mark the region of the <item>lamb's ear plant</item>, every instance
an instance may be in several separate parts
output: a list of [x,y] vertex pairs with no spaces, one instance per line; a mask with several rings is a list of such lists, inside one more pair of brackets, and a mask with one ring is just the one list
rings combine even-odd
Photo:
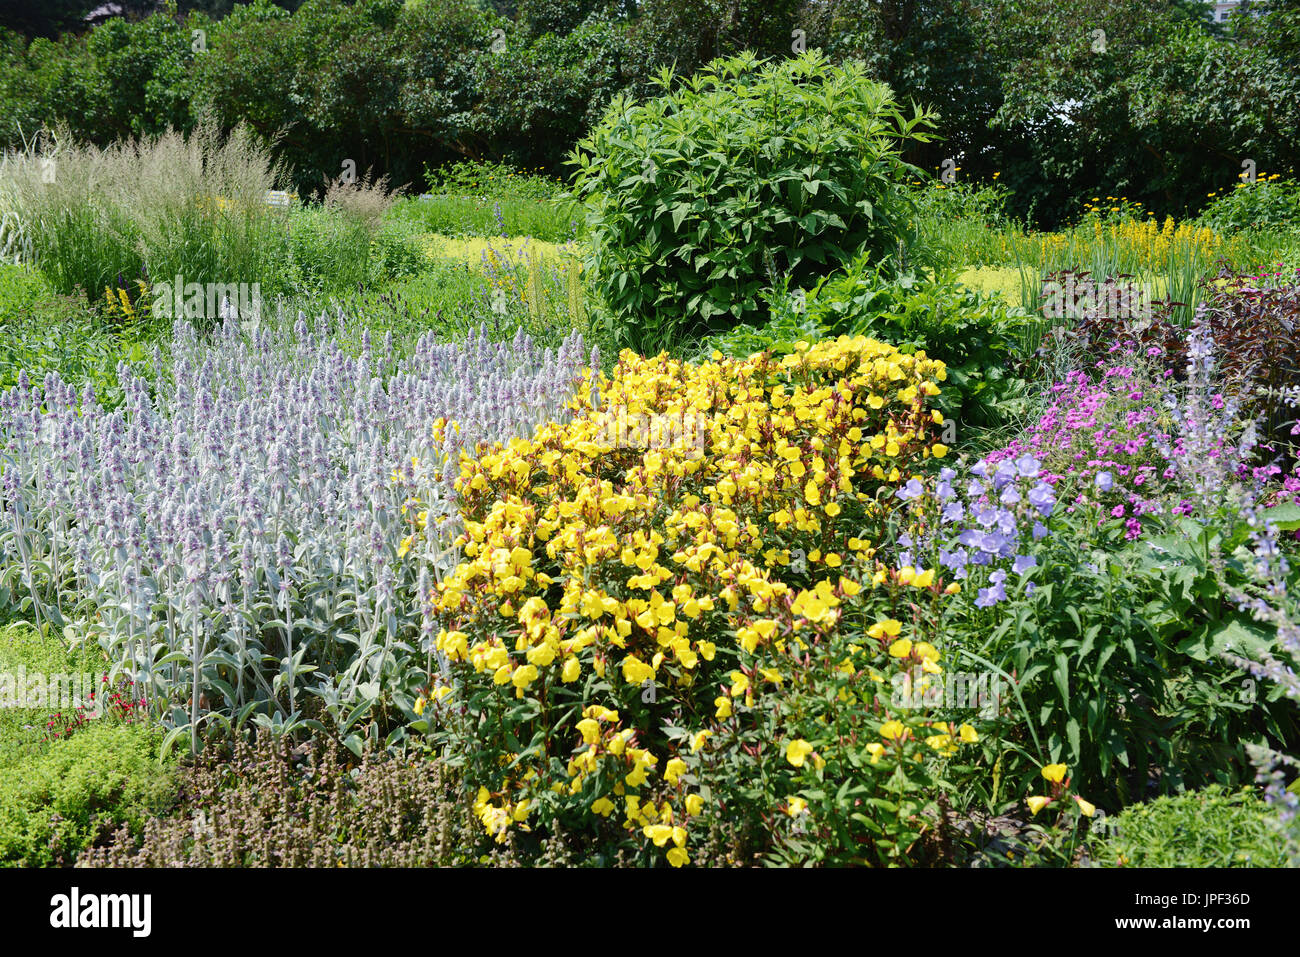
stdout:
[[541,349],[520,332],[512,342],[493,341],[480,329],[461,344],[445,344],[426,334],[407,357],[398,359],[391,337],[375,344],[364,331],[357,354],[344,353],[335,337],[340,321],[266,321],[251,331],[232,320],[209,335],[182,321],[174,326],[170,364],[151,382],[122,367],[123,406],[107,411],[89,387],[78,393],[52,372],[40,386],[26,381],[0,396],[0,547],[10,556],[4,586],[20,594],[37,623],[61,635],[65,623],[91,623],[114,668],[140,682],[153,715],[171,729],[167,744],[199,748],[207,735],[253,726],[280,734],[331,727],[354,749],[405,719],[412,703],[407,676],[425,664],[428,643],[416,590],[420,578],[444,574],[453,558],[442,531],[453,532],[450,497],[460,451],[531,432],[540,417],[558,418],[593,360],[576,332],[556,350]]

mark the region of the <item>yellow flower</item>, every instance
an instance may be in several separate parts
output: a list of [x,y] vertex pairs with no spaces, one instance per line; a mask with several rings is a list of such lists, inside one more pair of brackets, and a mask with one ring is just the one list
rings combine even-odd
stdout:
[[577,723],[576,728],[582,735],[585,744],[592,745],[598,741],[600,735],[599,722],[591,718],[585,718]]
[[422,696],[416,700],[413,710],[416,715],[422,715],[427,703],[425,698]]
[[802,798],[796,796],[789,799],[787,803],[787,814],[793,818],[801,814],[807,813],[807,802]]
[[670,825],[663,824],[647,825],[642,829],[646,837],[650,838],[657,847],[662,847],[671,839],[673,829]]
[[880,733],[881,737],[890,740],[897,740],[902,738],[906,730],[903,724],[897,720],[890,720],[881,726]]
[[1074,799],[1077,803],[1083,815],[1092,818],[1096,811],[1095,805],[1078,796],[1074,796]]
[[674,867],[680,867],[689,862],[689,856],[686,850],[680,847],[674,847],[667,852],[667,861]]
[[910,639],[903,638],[892,643],[889,647],[889,656],[897,658],[905,658],[911,655],[912,649],[912,643]]
[[685,805],[686,811],[689,816],[696,816],[701,813],[703,806],[703,798],[697,794],[689,794],[685,800]]
[[876,623],[869,627],[867,631],[868,636],[879,640],[887,636],[893,638],[898,636],[901,631],[901,622],[894,619],[886,619],[888,620]]
[[813,749],[812,744],[801,738],[791,741],[786,750],[786,757],[789,763],[796,767],[802,767],[807,756],[812,753]]
[[577,680],[581,672],[581,666],[579,660],[575,657],[571,656],[565,660],[561,675],[562,682],[566,683],[570,683]]
[[676,784],[681,774],[687,770],[687,765],[679,758],[674,757],[668,761],[665,767],[664,774],[665,781],[670,784]]
[[1051,764],[1042,768],[1041,773],[1043,778],[1052,783],[1060,783],[1063,779],[1068,770],[1066,765],[1062,764]]
[[970,724],[962,724],[959,731],[960,740],[966,743],[976,743],[979,739],[977,732]]
[[1030,796],[1025,800],[1031,810],[1032,814],[1036,816],[1046,805],[1050,803],[1051,799],[1044,796]]
[[715,717],[719,720],[724,720],[732,715],[732,709],[730,697],[718,696],[714,701],[716,708]]

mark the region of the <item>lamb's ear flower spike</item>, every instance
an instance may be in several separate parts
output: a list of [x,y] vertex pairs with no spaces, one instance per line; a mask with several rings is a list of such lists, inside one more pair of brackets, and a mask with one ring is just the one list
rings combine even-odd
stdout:
[[[567,365],[525,336],[517,340],[524,367],[490,341],[480,326],[464,344],[441,344],[424,335],[410,358],[397,362],[391,334],[377,351],[364,329],[362,357],[352,358],[340,349],[334,333],[349,326],[345,316],[278,310],[250,334],[231,321],[206,338],[184,319],[174,323],[169,363],[156,351],[151,381],[120,364],[121,405],[106,409],[88,384],[79,393],[54,375],[36,388],[24,372],[16,388],[0,396],[0,434],[15,446],[15,463],[0,478],[6,501],[26,500],[25,521],[8,508],[0,518],[0,539],[8,551],[14,537],[67,535],[64,576],[101,608],[123,608],[124,614],[104,617],[108,650],[132,668],[142,664],[140,635],[151,628],[170,665],[152,672],[149,687],[161,718],[166,704],[192,699],[193,651],[225,661],[236,704],[289,700],[267,665],[269,621],[287,622],[305,664],[327,673],[347,667],[328,646],[310,635],[328,633],[347,614],[359,635],[375,635],[393,612],[398,631],[414,639],[425,626],[418,562],[394,562],[400,541],[412,530],[402,511],[415,484],[431,504],[451,500],[459,445],[507,438],[532,430],[536,404],[559,409],[580,375],[585,351],[576,335],[566,341]],[[39,611],[56,600],[52,584],[36,573],[28,578]],[[438,416],[450,423],[448,448],[433,442],[426,426]],[[344,703],[355,700],[356,681],[340,686]],[[482,398],[491,393],[504,397],[489,413]],[[201,624],[216,616],[227,626],[211,631]],[[319,582],[308,602],[299,585]],[[382,666],[390,672],[401,663],[390,653]],[[42,508],[35,508],[38,483],[46,490]],[[200,666],[199,685],[216,670]],[[396,470],[403,479],[396,488],[386,480]],[[418,473],[412,458],[429,465]],[[317,631],[300,626],[314,619]]]

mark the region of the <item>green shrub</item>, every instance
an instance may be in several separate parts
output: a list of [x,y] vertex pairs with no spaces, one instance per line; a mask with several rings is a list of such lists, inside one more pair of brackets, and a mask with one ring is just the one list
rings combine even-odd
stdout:
[[1288,865],[1285,849],[1271,821],[1274,812],[1248,789],[1232,792],[1213,784],[1203,790],[1159,798],[1149,803],[1131,806],[1099,828],[1104,837],[1094,849],[1093,860],[1099,865],[1150,868],[1279,867]]
[[1222,232],[1286,230],[1300,227],[1300,183],[1272,174],[1230,190],[1212,200],[1201,213],[1199,220],[1201,224]]
[[796,291],[792,294],[786,289],[778,289],[767,297],[771,317],[760,325],[740,324],[724,333],[703,338],[696,352],[700,360],[710,358],[715,350],[732,358],[743,358],[758,352],[770,351],[778,355],[787,355],[795,351],[799,341],[812,343],[825,337],[826,333],[819,323],[808,315],[805,298]]
[[287,277],[293,288],[306,292],[331,292],[345,290],[366,282],[370,276],[369,249],[369,231],[364,224],[317,205],[295,208],[290,215],[287,229],[290,262]]
[[862,252],[877,259],[893,255],[907,234],[912,209],[904,181],[917,171],[898,158],[902,145],[928,140],[929,114],[903,115],[887,86],[869,79],[860,63],[834,67],[816,51],[780,62],[766,63],[748,55],[717,61],[675,87],[667,71],[656,80],[664,94],[641,105],[620,96],[570,160],[577,168],[573,195],[585,204],[590,243],[587,265],[597,292],[610,308],[604,320],[617,343],[648,353],[673,344],[683,335],[723,331],[734,324],[764,319],[762,294],[767,257],[799,287]]
[[430,193],[437,194],[473,196],[492,199],[523,199],[538,202],[559,198],[562,188],[559,182],[539,171],[535,173],[519,169],[508,164],[488,161],[462,161],[434,170],[424,169]]
[[501,197],[452,194],[408,198],[396,204],[392,218],[417,224],[426,231],[452,236],[492,237],[497,236],[526,236],[549,242],[562,243],[582,234],[582,224],[572,213],[554,201],[505,196]]
[[120,360],[143,361],[146,353],[140,345],[105,328],[79,299],[58,294],[41,272],[28,266],[0,265],[0,392],[13,387],[24,369],[33,384],[42,381],[48,372],[56,371],[73,386],[92,385],[101,402],[113,406],[120,398],[116,369]]
[[1026,384],[1013,370],[1023,336],[1035,321],[1028,314],[1008,306],[1000,297],[972,291],[947,274],[927,275],[907,271],[891,277],[872,264],[868,255],[859,256],[841,272],[824,279],[808,297],[808,315],[830,334],[864,334],[898,346],[904,352],[924,351],[928,356],[943,361],[947,367],[946,388],[935,403],[945,415],[966,426],[986,427],[996,425],[1010,412],[1019,411]]
[[45,752],[18,763],[0,777],[0,863],[25,867],[67,864],[108,830],[125,826],[138,833],[147,819],[165,810],[173,797],[171,771],[158,757],[160,734],[142,725],[99,724],[50,746]]

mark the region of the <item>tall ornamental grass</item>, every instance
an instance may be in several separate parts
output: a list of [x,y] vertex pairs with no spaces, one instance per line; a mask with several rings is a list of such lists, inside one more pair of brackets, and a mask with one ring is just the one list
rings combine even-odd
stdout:
[[99,147],[74,142],[66,133],[41,134],[21,151],[5,155],[0,162],[0,219],[5,222],[5,242],[13,258],[29,259],[39,265],[59,291],[69,295],[79,287],[91,300],[141,279],[151,283],[182,275],[186,283],[273,282],[274,271],[284,261],[286,210],[266,204],[266,194],[284,184],[284,172],[271,157],[270,150],[241,125],[226,137],[213,125],[201,124],[188,135],[176,132]]
[[[123,405],[106,411],[89,387],[79,395],[54,372],[37,388],[25,379],[0,397],[0,545],[4,553],[0,582],[43,626],[101,643],[120,672],[140,681],[154,714],[197,749],[202,732],[251,720],[263,728],[334,727],[355,749],[387,719],[414,714],[402,679],[436,665],[416,584],[431,582],[455,564],[437,531],[454,509],[449,502],[460,450],[529,433],[542,420],[559,419],[593,356],[586,355],[580,333],[545,351],[521,333],[511,342],[493,342],[481,331],[460,344],[443,344],[426,334],[407,358],[397,358],[391,338],[346,353],[333,334],[342,320],[300,318],[295,325],[274,324],[248,331],[229,321],[210,337],[179,321],[173,330],[171,371],[150,383],[122,368]],[[435,531],[413,543],[416,527]]]

